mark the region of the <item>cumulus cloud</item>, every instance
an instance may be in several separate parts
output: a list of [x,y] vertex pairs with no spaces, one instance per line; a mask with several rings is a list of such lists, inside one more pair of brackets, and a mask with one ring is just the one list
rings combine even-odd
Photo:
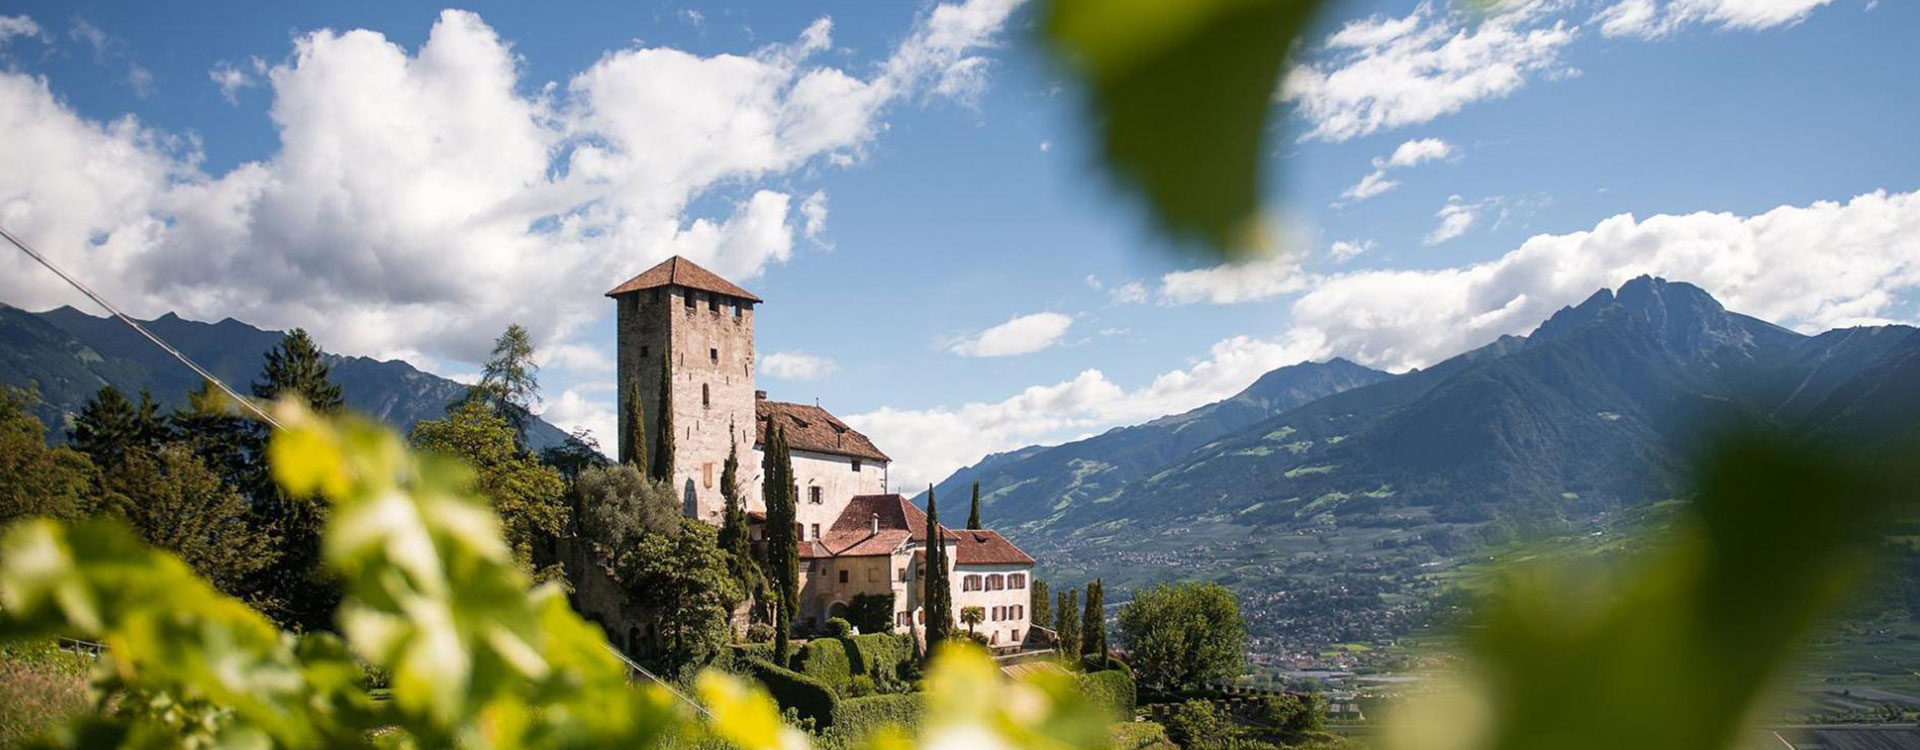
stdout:
[[1689,24],[1702,23],[1729,29],[1758,30],[1798,23],[1819,7],[1829,4],[1833,0],[1621,0],[1597,12],[1594,18],[1604,35],[1655,38],[1666,36]]
[[1389,170],[1409,168],[1428,161],[1446,159],[1458,152],[1452,145],[1439,138],[1426,138],[1403,142],[1388,157],[1375,157],[1372,161],[1374,169],[1357,183],[1342,193],[1342,199],[1358,202],[1385,193],[1398,186],[1399,182],[1386,178]]
[[0,15],[0,51],[4,49],[10,39],[14,37],[24,37],[45,38],[44,30],[31,18],[25,15],[9,16]]
[[[417,49],[408,50],[376,32],[322,30],[298,35],[287,61],[256,75],[271,94],[279,151],[221,174],[204,174],[194,144],[126,117],[100,122],[77,115],[41,78],[0,70],[0,218],[105,293],[143,315],[169,310],[208,320],[231,315],[267,327],[304,326],[338,352],[475,362],[509,321],[526,324],[545,349],[609,313],[601,291],[672,253],[682,253],[726,276],[746,280],[790,256],[795,234],[823,228],[826,202],[756,186],[814,163],[854,163],[881,131],[888,108],[933,97],[954,76],[975,80],[1013,0],[969,0],[925,13],[893,52],[867,70],[843,70],[814,59],[833,46],[829,21],[815,22],[794,39],[740,54],[696,55],[678,50],[641,46],[613,51],[562,84],[525,95],[520,57],[477,14],[445,10]],[[10,255],[0,262],[0,299],[34,308],[72,301],[39,272]],[[73,33],[113,55],[117,44],[97,28],[78,23]]]
[[1297,260],[1289,254],[1280,254],[1273,257],[1240,263],[1228,263],[1205,268],[1172,272],[1162,276],[1157,297],[1161,304],[1180,305],[1203,303],[1223,305],[1258,301],[1301,290],[1305,282]]
[[769,354],[759,359],[759,369],[762,374],[775,379],[801,381],[818,380],[831,374],[839,368],[831,358],[814,355],[801,351],[780,351]]
[[955,354],[972,357],[991,357],[1014,356],[1042,351],[1059,343],[1071,326],[1072,317],[1054,312],[1041,312],[1013,317],[1005,322],[948,344],[947,349]]
[[1032,387],[1005,399],[921,410],[883,409],[847,419],[896,455],[890,471],[905,486],[913,489],[996,451],[1066,439],[1179,411],[1230,396],[1276,366],[1339,356],[1395,372],[1428,365],[1507,335],[1525,335],[1556,310],[1642,274],[1697,283],[1732,309],[1811,333],[1835,327],[1913,321],[1917,315],[1899,301],[1920,291],[1920,192],[1889,194],[1882,190],[1842,201],[1780,207],[1747,218],[1727,213],[1609,217],[1587,231],[1533,237],[1496,259],[1454,269],[1365,271],[1316,277],[1291,307],[1288,325],[1272,338],[1235,337],[1215,344],[1205,359],[1129,390],[1091,369],[1066,382]]
[[582,428],[586,429],[601,446],[603,453],[611,449],[616,442],[617,427],[616,404],[611,398],[597,398],[589,396],[576,389],[568,389],[557,396],[547,399],[543,410],[537,415],[542,419],[570,433]]
[[1465,202],[1458,194],[1450,197],[1435,215],[1440,221],[1423,239],[1423,243],[1429,245],[1440,244],[1463,235],[1478,222],[1484,202]]
[[1563,21],[1545,18],[1547,4],[1527,1],[1498,4],[1485,14],[1424,4],[1404,18],[1378,15],[1348,23],[1328,38],[1314,61],[1293,66],[1283,81],[1281,94],[1311,126],[1302,140],[1342,141],[1376,132],[1429,121],[1479,101],[1506,97],[1537,76],[1571,74],[1562,57],[1577,31]]
[[1146,285],[1139,281],[1130,281],[1113,288],[1108,292],[1110,300],[1117,304],[1138,304],[1146,302],[1149,298],[1150,294]]
[[800,211],[805,220],[804,227],[804,234],[810,240],[823,245],[828,244],[822,235],[825,229],[828,213],[827,197],[824,191],[816,190],[803,201]]
[[255,57],[251,60],[252,74],[229,61],[219,61],[209,71],[209,78],[220,90],[224,99],[230,104],[238,105],[238,93],[241,89],[254,86],[259,82],[254,74],[265,74],[268,66],[262,59]]
[[1329,248],[1329,254],[1336,263],[1343,263],[1372,249],[1375,244],[1373,240],[1354,241],[1340,240],[1332,243]]

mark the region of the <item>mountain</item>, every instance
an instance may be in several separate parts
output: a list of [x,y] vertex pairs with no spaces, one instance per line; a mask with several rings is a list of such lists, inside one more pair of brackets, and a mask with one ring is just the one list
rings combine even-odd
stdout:
[[[1872,442],[1914,432],[1920,423],[1920,331],[1904,326],[1854,327],[1808,336],[1729,310],[1695,285],[1643,276],[1558,311],[1527,336],[1509,336],[1426,368],[1345,386],[1205,438],[1180,442],[1164,421],[1109,432],[1140,440],[1110,451],[1029,448],[989,459],[940,485],[957,498],[975,475],[989,498],[1022,497],[986,513],[988,520],[1043,561],[1043,574],[1065,585],[1100,576],[1118,592],[1168,578],[1213,580],[1237,587],[1255,640],[1275,649],[1392,638],[1416,626],[1442,583],[1485,558],[1485,549],[1520,536],[1578,538],[1600,544],[1656,517],[1685,491],[1687,461],[1701,441],[1738,420],[1837,441]],[[1092,468],[1124,446],[1135,457],[1123,477],[1086,489]]]
[[[198,376],[118,320],[89,315],[68,306],[36,314],[0,304],[0,383],[20,387],[36,382],[42,399],[37,411],[51,438],[62,439],[69,421],[102,386],[114,385],[136,398],[140,389],[150,389],[156,399],[168,407],[184,405],[188,393],[200,387]],[[446,405],[463,395],[466,385],[418,370],[404,361],[328,355],[333,381],[341,385],[348,407],[405,431],[419,420],[443,417]],[[213,324],[190,321],[169,313],[141,325],[244,394],[260,372],[265,352],[281,340],[283,332],[263,330],[229,318]],[[563,442],[566,433],[538,419],[530,427],[529,440],[536,449]]]
[[937,494],[950,498],[967,498],[973,481],[983,485],[982,512],[994,518],[997,527],[1042,522],[1077,504],[1102,502],[1129,481],[1137,479],[1200,446],[1246,426],[1327,395],[1387,379],[1392,376],[1339,358],[1323,363],[1303,363],[1271,371],[1231,398],[1138,425],[1116,428],[1099,435],[1055,446],[1033,447],[990,455],[975,465],[960,470],[934,487]]

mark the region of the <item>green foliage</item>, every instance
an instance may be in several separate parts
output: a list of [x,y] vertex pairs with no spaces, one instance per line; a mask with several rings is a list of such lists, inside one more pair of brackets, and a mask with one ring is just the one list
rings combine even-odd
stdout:
[[[264,461],[269,438],[261,425],[249,423],[243,436],[244,452],[251,457],[242,475],[235,478],[251,501],[256,527],[275,530],[281,540],[279,558],[260,572],[258,581],[251,587],[278,624],[308,631],[336,627],[331,617],[342,597],[337,580],[324,569],[319,540],[327,522],[328,504],[310,495],[290,494],[272,481]],[[252,396],[265,402],[292,398],[318,414],[332,415],[344,407],[341,387],[331,381],[323,350],[301,329],[293,329],[266,353],[261,375],[252,385]]]
[[853,630],[853,626],[848,620],[838,617],[828,618],[826,625],[826,631],[829,636],[836,639],[845,638],[851,635]]
[[796,494],[791,459],[783,428],[775,426],[770,437],[765,440],[762,461],[762,497],[767,509],[766,538],[766,577],[772,588],[775,642],[784,651],[791,629],[791,621],[797,610],[798,600],[798,551]]
[[452,408],[444,420],[423,420],[414,426],[409,440],[421,451],[458,458],[474,469],[475,492],[490,499],[503,524],[516,560],[529,571],[533,570],[533,550],[539,541],[556,537],[565,530],[569,511],[563,497],[566,487],[558,472],[521,450],[518,435],[508,420],[481,401],[467,401]]
[[516,323],[510,325],[496,340],[490,358],[484,365],[480,382],[472,388],[469,398],[483,401],[512,427],[517,445],[523,448],[527,445],[526,430],[533,419],[531,408],[538,399],[538,365],[534,360],[531,338],[524,327]]
[[1039,627],[1050,627],[1054,624],[1053,605],[1046,581],[1037,577],[1032,577],[1030,583],[1030,599],[1029,603],[1030,621]]
[[675,464],[676,457],[670,357],[663,351],[659,378],[660,407],[655,413],[657,442],[654,459],[651,464],[650,476],[671,483],[676,475]]
[[978,530],[982,529],[980,518],[980,483],[976,481],[972,485],[972,492],[970,512],[967,524],[967,529],[972,530]]
[[[782,722],[775,702],[741,682],[713,672],[700,677],[696,689],[712,720],[696,722],[660,685],[635,689],[597,629],[570,610],[558,586],[530,587],[485,500],[468,494],[472,472],[439,456],[414,457],[393,433],[357,420],[324,422],[289,401],[278,406],[270,456],[274,476],[289,497],[319,497],[329,504],[322,559],[343,584],[340,637],[322,632],[298,638],[277,630],[258,612],[217,592],[175,556],[146,547],[118,522],[93,520],[67,525],[45,519],[21,522],[0,538],[0,637],[11,643],[61,634],[104,641],[110,666],[93,674],[100,712],[68,722],[44,740],[52,747],[514,748],[703,746],[716,741],[746,750],[805,749],[806,738]],[[1066,683],[1044,674],[1010,691],[992,662],[974,650],[949,649],[929,671],[924,744],[948,748],[959,742],[1066,750],[1101,746],[1106,728]],[[780,685],[815,724],[831,725],[836,706],[831,692],[805,677],[751,658],[747,664],[763,682]],[[385,674],[391,697],[376,701],[367,688],[368,673]]]
[[[1648,540],[1645,554],[1624,560],[1538,563],[1508,570],[1476,628],[1466,631],[1471,666],[1457,691],[1445,692],[1407,713],[1407,730],[1392,747],[1428,747],[1723,748],[1737,744],[1815,624],[1858,586],[1873,563],[1874,540],[1893,508],[1920,495],[1910,450],[1892,453],[1893,460],[1868,462],[1818,446],[1750,434],[1725,439],[1699,466],[1696,499],[1660,538]],[[1438,736],[1419,730],[1446,726]]]
[[45,443],[43,426],[30,410],[36,394],[0,385],[0,528],[17,519],[33,516],[72,519],[90,510],[95,502],[95,468],[86,456],[66,446],[50,448]]
[[850,600],[848,610],[848,621],[863,634],[890,633],[894,627],[894,613],[895,595],[890,591],[881,593],[856,594]]
[[1168,737],[1165,726],[1152,722],[1123,722],[1114,724],[1111,741],[1108,746],[1111,750],[1180,750]]
[[561,444],[547,447],[539,453],[540,462],[552,468],[570,483],[576,480],[581,473],[590,468],[604,467],[612,464],[601,452],[598,442],[587,428],[581,426],[569,434]]
[[618,451],[619,463],[632,466],[646,476],[652,476],[649,467],[650,454],[646,439],[646,422],[645,407],[638,381],[630,376],[623,386],[623,416],[619,438]]
[[1292,43],[1322,3],[1317,0],[1194,0],[1172,3],[1155,0],[1054,0],[1046,10],[1045,35],[1055,50],[1089,88],[1092,120],[1102,136],[1106,165],[1122,184],[1143,194],[1160,224],[1177,238],[1195,237],[1228,257],[1245,257],[1268,246],[1257,219],[1261,184],[1262,145],[1284,61]]
[[1321,731],[1324,727],[1326,704],[1324,696],[1318,693],[1288,693],[1267,697],[1262,708],[1262,720],[1285,740],[1302,737],[1309,733]]
[[252,385],[253,396],[263,401],[274,401],[298,395],[309,409],[324,415],[337,413],[344,407],[344,400],[340,386],[332,382],[330,368],[325,362],[325,353],[303,329],[295,328],[287,333],[280,343],[266,353],[261,378]]
[[765,623],[756,622],[748,626],[746,634],[748,641],[754,644],[766,644],[771,645],[774,635],[772,626]]
[[924,716],[924,704],[921,696],[916,694],[899,694],[895,695],[874,695],[844,699],[838,702],[831,724],[832,729],[825,744],[836,744],[842,747],[859,747],[871,742],[881,731],[912,732],[921,726]]
[[677,528],[681,515],[672,488],[650,479],[630,463],[594,468],[583,471],[573,486],[581,517],[583,532],[590,541],[610,551],[630,546],[646,533],[667,533]]
[[21,747],[59,724],[83,715],[91,706],[86,676],[92,665],[92,658],[59,651],[50,639],[21,643],[10,643],[0,648],[0,747]]
[[1131,719],[1137,702],[1136,689],[1133,681],[1126,672],[1115,670],[1103,670],[1077,674],[1075,678],[1080,689],[1090,701],[1108,711],[1118,720]]
[[1181,704],[1168,719],[1165,724],[1168,737],[1182,748],[1193,750],[1210,741],[1220,741],[1239,733],[1230,720],[1222,716],[1210,702],[1198,699],[1190,699]]
[[882,632],[857,635],[843,640],[852,646],[852,660],[851,667],[854,673],[871,676],[879,686],[887,686],[895,684],[906,676],[904,672],[911,666],[914,658],[914,641],[912,636],[904,633],[891,633]]
[[1057,595],[1055,611],[1055,626],[1058,642],[1058,652],[1064,659],[1076,659],[1080,651],[1080,626],[1079,589],[1070,589]]
[[1088,585],[1086,606],[1082,618],[1080,652],[1095,668],[1103,667],[1107,659],[1108,649],[1105,620],[1104,597],[1104,586],[1101,580],[1097,579]]
[[824,728],[832,725],[835,711],[839,701],[834,688],[814,677],[761,660],[756,659],[748,661],[747,668],[752,676],[763,685],[782,709],[796,712],[800,718],[812,721],[816,727]]
[[852,646],[837,638],[817,638],[801,645],[792,663],[793,669],[814,679],[840,693],[845,691],[854,673],[853,667]]
[[738,586],[729,578],[713,527],[695,519],[680,518],[673,532],[642,534],[634,545],[615,550],[613,568],[630,598],[653,616],[652,635],[659,644],[651,661],[670,672],[691,663],[702,663],[726,645],[731,635],[729,621],[734,605],[742,596]]
[[922,597],[926,630],[925,638],[930,652],[937,645],[950,639],[954,620],[949,562],[946,553],[945,535],[939,525],[934,489],[930,486],[928,492],[925,530],[927,551],[923,558]]
[[750,531],[745,501],[739,481],[738,444],[732,443],[722,471],[720,489],[724,503],[718,543],[727,560],[729,573],[743,592],[750,592],[758,586],[760,577],[751,553]]
[[222,592],[241,598],[249,596],[252,579],[279,557],[274,536],[250,522],[248,503],[200,460],[186,444],[174,443],[153,452],[129,453],[117,468],[107,473],[104,483],[110,488],[110,510],[126,521],[147,544],[174,553]]
[[1119,611],[1119,626],[1136,675],[1145,684],[1167,687],[1189,687],[1204,682],[1231,679],[1243,671],[1246,629],[1233,593],[1219,584],[1190,582],[1158,585],[1134,592],[1132,600]]
[[969,636],[974,633],[977,625],[985,620],[985,609],[981,606],[967,606],[960,609],[959,620],[968,627]]
[[138,407],[129,402],[117,387],[108,386],[103,388],[83,407],[70,431],[70,442],[75,449],[87,455],[97,467],[104,469],[116,467],[131,454],[151,450],[171,437],[169,427],[158,414],[158,407],[150,392],[143,391]]

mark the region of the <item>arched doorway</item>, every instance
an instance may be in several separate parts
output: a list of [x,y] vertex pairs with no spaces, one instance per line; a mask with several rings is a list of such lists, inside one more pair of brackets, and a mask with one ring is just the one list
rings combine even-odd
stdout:
[[697,500],[695,484],[690,476],[685,482],[683,494],[684,515],[689,518],[698,518],[698,513]]

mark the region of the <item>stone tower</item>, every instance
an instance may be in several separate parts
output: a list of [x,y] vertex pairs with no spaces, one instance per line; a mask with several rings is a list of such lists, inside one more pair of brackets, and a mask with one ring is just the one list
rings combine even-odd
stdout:
[[661,368],[664,357],[669,375],[675,455],[673,483],[689,516],[718,525],[724,501],[719,492],[720,475],[730,448],[738,442],[743,484],[757,472],[753,451],[756,435],[755,412],[753,308],[762,301],[750,292],[676,255],[607,292],[617,305],[617,358],[620,435],[627,434],[629,383],[636,385],[645,410],[645,434],[650,457],[661,445],[657,422],[662,407]]

